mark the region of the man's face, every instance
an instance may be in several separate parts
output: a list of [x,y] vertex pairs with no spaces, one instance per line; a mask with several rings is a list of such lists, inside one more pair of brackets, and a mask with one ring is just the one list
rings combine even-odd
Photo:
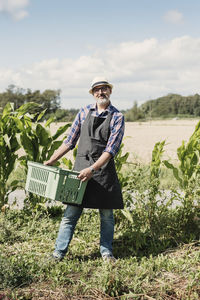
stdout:
[[93,89],[93,95],[98,104],[105,104],[109,103],[110,99],[110,94],[111,96],[112,91],[109,86],[103,85],[99,86],[98,86]]

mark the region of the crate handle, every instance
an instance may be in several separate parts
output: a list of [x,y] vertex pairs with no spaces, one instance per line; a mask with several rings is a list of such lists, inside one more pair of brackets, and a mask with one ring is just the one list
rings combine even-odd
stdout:
[[80,179],[78,190],[80,190],[82,185],[82,181]]

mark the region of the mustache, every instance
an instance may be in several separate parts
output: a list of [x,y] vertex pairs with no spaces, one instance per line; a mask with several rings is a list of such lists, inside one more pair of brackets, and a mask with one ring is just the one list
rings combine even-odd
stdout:
[[109,99],[109,97],[103,93],[98,96],[100,96],[104,98]]

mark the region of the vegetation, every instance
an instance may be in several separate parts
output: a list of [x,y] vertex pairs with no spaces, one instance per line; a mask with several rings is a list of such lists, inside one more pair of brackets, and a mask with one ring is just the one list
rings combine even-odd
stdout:
[[177,117],[181,118],[192,117],[200,117],[200,95],[196,94],[192,96],[186,96],[186,97],[176,94],[169,94],[169,95],[152,100],[147,101],[138,108],[137,102],[135,102],[132,108],[124,112],[126,122],[127,121],[147,120],[154,118],[172,118]]
[[31,108],[31,112],[41,111],[46,110],[47,113],[55,112],[56,110],[60,108],[60,90],[46,90],[42,93],[38,90],[32,92],[30,89],[25,90],[17,87],[13,85],[10,85],[5,92],[1,93],[0,94],[0,107],[3,109],[8,102],[10,102],[14,103],[15,110],[16,109],[17,109],[21,106],[26,103],[32,102],[38,104],[42,105],[41,106],[33,107]]
[[[176,117],[181,118],[194,118],[200,116],[200,95],[196,94],[191,96],[183,96],[176,94],[170,94],[159,98],[147,101],[140,106],[139,107],[135,100],[132,108],[123,111],[126,122],[133,122],[139,120],[143,121],[155,118],[172,118]],[[72,122],[78,112],[78,109],[65,109],[61,108],[61,90],[45,90],[42,94],[39,90],[33,91],[29,89],[25,90],[10,84],[4,93],[0,93],[0,112],[8,102],[13,102],[15,109],[17,109],[24,104],[31,102],[39,104],[39,106],[31,108],[31,113],[41,112],[45,110],[45,113],[41,119],[41,121],[54,117],[57,122]]]
[[[38,104],[30,102],[23,105],[15,111],[12,104],[7,103],[0,117],[0,164],[0,207],[7,203],[9,193],[21,185],[18,180],[13,180],[8,189],[7,181],[17,165],[17,161],[27,169],[27,161],[29,160],[37,162],[42,162],[49,159],[53,153],[61,144],[62,140],[58,141],[57,139],[66,131],[70,124],[67,124],[59,128],[56,133],[52,136],[50,132],[49,127],[54,118],[50,118],[47,122],[46,120],[44,127],[39,123],[45,112],[30,114],[30,111],[39,107]],[[25,154],[19,158],[17,152],[20,148],[24,149]]]
[[29,107],[29,113],[41,112],[46,111],[41,119],[41,122],[53,117],[57,121],[63,121],[71,122],[74,118],[78,111],[79,110],[73,109],[68,110],[66,109],[61,109],[61,100],[60,96],[61,90],[45,90],[42,94],[39,90],[33,91],[30,89],[24,90],[26,89],[19,88],[13,85],[9,85],[5,92],[0,93],[0,112],[3,110],[7,103],[11,102],[16,110],[23,105],[27,103],[34,103],[39,105]]
[[[0,291],[1,299],[19,300],[36,299],[42,300],[69,299],[102,299],[161,299],[199,299],[200,293],[200,264],[199,260],[200,254],[200,245],[196,241],[173,249],[169,248],[165,251],[156,255],[152,253],[146,256],[142,251],[135,252],[135,232],[131,233],[129,229],[129,221],[122,219],[116,212],[116,232],[114,246],[114,254],[117,258],[116,264],[108,264],[101,259],[99,253],[99,220],[97,212],[93,211],[85,212],[79,221],[67,256],[62,262],[54,263],[48,258],[53,249],[61,216],[57,209],[57,217],[55,208],[47,213],[27,214],[21,211],[8,211],[1,214],[0,226]],[[148,243],[146,249],[148,253]]]
[[[115,210],[116,230],[114,244],[114,254],[118,260],[114,263],[103,262],[99,253],[99,233],[100,225],[96,210],[86,210],[79,221],[68,254],[63,261],[56,263],[48,257],[52,252],[64,206],[60,205],[47,206],[44,199],[30,194],[26,199],[28,204],[21,210],[12,209],[7,203],[8,198],[2,194],[0,221],[0,299],[20,300],[37,299],[134,299],[200,299],[200,253],[199,234],[200,230],[199,169],[200,145],[200,121],[188,143],[183,143],[177,150],[179,162],[175,167],[171,162],[162,159],[166,141],[156,143],[153,150],[151,164],[145,167],[139,164],[135,164],[126,168],[128,153],[123,154],[123,143],[115,160],[124,198],[125,210]],[[23,164],[26,173],[26,163],[29,159],[41,162],[49,157],[53,151],[61,143],[55,144],[57,139],[67,128],[61,127],[56,134],[52,137],[46,128],[52,120],[47,121],[45,128],[39,123],[44,113],[28,114],[27,109],[36,104],[27,103],[15,111],[9,103],[5,108],[0,120],[1,129],[0,144],[3,155],[1,169],[1,185],[4,189],[4,193],[8,194],[10,188],[7,184],[17,162],[17,152],[19,145],[24,148],[25,154],[19,161]],[[167,194],[161,188],[161,180],[164,166],[177,182],[177,186]],[[12,169],[8,176],[2,175],[6,171],[2,167],[4,163],[7,169]],[[71,169],[72,161],[64,159],[63,163]],[[15,186],[11,180],[10,186]]]

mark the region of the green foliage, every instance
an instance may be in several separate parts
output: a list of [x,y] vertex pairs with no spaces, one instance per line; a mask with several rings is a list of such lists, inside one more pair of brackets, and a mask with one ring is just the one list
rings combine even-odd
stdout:
[[199,196],[200,192],[199,188],[200,178],[200,169],[199,165],[200,151],[200,122],[198,122],[194,132],[190,138],[187,144],[183,141],[181,146],[177,149],[177,153],[179,162],[178,166],[174,166],[173,164],[168,161],[162,161],[168,169],[172,170],[173,174],[179,185],[180,190],[185,194],[181,196],[178,190],[174,191],[174,195],[180,199],[182,204],[182,208],[179,208],[178,211],[180,214],[178,222],[181,230],[193,230],[195,236],[196,230],[199,230],[197,225],[194,224],[194,220],[199,220],[199,209],[200,205]]
[[184,205],[186,208],[186,210],[192,210],[194,203],[194,198],[198,199],[198,195],[200,194],[199,186],[200,178],[200,169],[199,165],[200,153],[200,122],[198,122],[194,132],[190,138],[187,144],[183,141],[181,146],[177,150],[177,154],[179,162],[178,166],[174,166],[173,164],[168,161],[163,161],[163,162],[167,168],[172,170],[175,178],[178,182],[181,190],[183,190],[185,194],[184,199]]
[[[73,163],[71,159],[68,159],[65,157],[62,158],[62,163],[64,164],[67,169],[72,170],[73,168]],[[78,146],[76,146],[73,150],[73,157],[74,161],[75,161],[77,153]]]
[[[127,165],[128,153],[123,154],[123,143],[115,159],[116,168],[123,191],[125,206],[124,211],[115,211],[116,225],[114,247],[114,254],[118,259],[115,264],[106,264],[99,256],[99,235],[100,223],[94,210],[83,213],[76,228],[74,238],[71,243],[68,255],[68,260],[55,264],[46,257],[52,251],[63,209],[62,205],[45,208],[44,199],[31,196],[32,207],[19,212],[14,210],[3,210],[0,214],[0,289],[13,299],[30,299],[40,297],[39,285],[43,283],[41,290],[50,292],[42,295],[51,300],[52,290],[59,289],[67,297],[74,297],[78,299],[84,296],[102,299],[113,297],[124,299],[141,299],[151,297],[155,299],[166,299],[170,295],[177,299],[186,296],[191,299],[198,299],[200,295],[200,286],[199,259],[200,251],[198,243],[199,235],[200,208],[198,199],[199,191],[200,121],[187,144],[184,141],[177,151],[180,165],[173,165],[170,161],[162,160],[165,145],[165,141],[156,143],[152,152],[152,159],[150,165],[145,167],[139,164],[135,164],[124,173],[123,167]],[[10,104],[6,107],[1,120],[1,144],[9,153],[9,149],[19,149],[19,145],[24,146],[25,154],[20,160],[25,167],[27,160],[32,160],[42,162],[50,157],[52,152],[61,144],[55,142],[68,127],[62,127],[51,137],[49,127],[54,118],[50,118],[43,128],[39,122],[46,112],[38,114],[29,114],[32,103],[26,103],[15,112]],[[168,196],[160,188],[163,164],[173,173],[181,190],[172,190]],[[184,243],[192,243],[182,249],[180,254],[178,248],[175,257],[169,253],[159,254],[168,249]],[[167,274],[173,274],[180,283],[180,272],[184,283],[177,291],[177,284],[174,284]],[[72,168],[72,162],[64,158],[62,161],[68,168]],[[16,137],[16,143],[12,144],[12,135]],[[76,157],[77,147],[72,154]],[[26,291],[23,295],[23,286],[26,286]],[[29,294],[26,294],[30,285]]]
[[185,97],[180,95],[174,94],[169,94],[169,95],[145,102],[140,108],[143,112],[145,114],[146,118],[153,117],[171,117],[179,115],[179,116],[184,115],[192,116],[194,117],[199,116],[200,109],[200,95],[196,94],[193,96],[189,96]]
[[[199,208],[195,205],[196,200],[194,196],[195,194],[191,192],[191,187],[186,189],[183,195],[177,191],[172,191],[167,194],[160,189],[162,160],[162,156],[164,151],[165,141],[156,144],[153,150],[151,164],[145,168],[138,165],[131,169],[128,176],[127,184],[124,186],[123,193],[126,206],[122,213],[127,221],[127,232],[120,238],[127,244],[127,248],[129,247],[128,236],[134,236],[134,244],[135,254],[141,253],[146,254],[159,252],[163,250],[167,247],[179,244],[181,240],[187,242],[198,238],[199,227],[198,223],[199,217]],[[164,162],[167,167],[171,163],[164,161]],[[134,247],[131,243],[130,248]],[[178,202],[180,206],[176,206]]]
[[0,207],[7,203],[9,193],[17,188],[18,181],[14,180],[14,181],[10,183],[10,191],[7,190],[7,181],[11,173],[14,169],[16,160],[18,156],[16,153],[19,148],[20,148],[19,144],[17,140],[17,130],[15,126],[15,120],[16,116],[12,105],[9,102],[5,107],[3,111],[2,115],[0,115],[0,154],[1,152],[0,159]]
[[42,94],[39,90],[33,91],[29,89],[25,90],[17,87],[11,84],[4,93],[0,93],[0,112],[5,107],[7,103],[12,102],[14,105],[15,109],[17,109],[24,104],[32,102],[32,103],[39,104],[35,106],[31,106],[29,112],[33,114],[34,113],[45,112],[43,116],[42,121],[44,121],[53,117],[56,121],[61,122],[72,122],[78,111],[77,109],[62,109],[60,106],[60,96],[61,90],[45,90]]
[[15,119],[15,125],[19,132],[18,137],[18,141],[20,145],[24,150],[26,154],[24,156],[20,157],[20,161],[22,165],[27,166],[27,161],[29,160],[37,162],[43,162],[49,159],[56,149],[62,144],[62,140],[58,141],[57,139],[66,131],[70,124],[66,124],[60,127],[52,137],[50,130],[50,124],[55,120],[52,118],[47,120],[43,126],[39,123],[45,112],[40,113],[39,115],[35,114],[27,114],[27,110],[35,105],[34,103],[28,103],[21,106],[17,111],[18,115]]
[[[9,183],[9,189],[7,185],[8,180],[12,172],[14,171],[18,157],[17,150],[23,147],[25,154],[19,158],[21,165],[25,167],[25,173],[27,170],[27,161],[43,162],[49,159],[56,149],[62,144],[62,140],[57,140],[67,129],[70,125],[69,123],[59,128],[54,135],[51,135],[49,125],[54,121],[53,117],[46,121],[43,127],[40,122],[46,112],[30,114],[30,111],[38,108],[40,104],[28,102],[28,103],[22,105],[15,111],[12,104],[8,103],[5,107],[0,118],[0,150],[1,154],[0,159],[0,207],[7,203],[9,193],[16,189],[20,184],[19,180],[14,180]],[[36,202],[42,202],[41,196]]]
[[177,94],[170,94],[165,96],[152,100],[147,101],[139,107],[138,106],[136,101],[131,109],[129,109],[124,112],[125,120],[128,122],[140,120],[146,120],[154,118],[169,118],[178,117],[183,118],[192,117],[196,117],[200,116],[200,95],[196,94],[192,96],[185,97]]
[[119,180],[122,189],[126,184],[127,182],[127,177],[125,173],[122,172],[122,167],[126,165],[127,164],[128,156],[129,158],[129,154],[127,151],[124,155],[123,152],[124,143],[123,142],[120,146],[119,152],[116,155],[114,159],[115,159],[116,172],[117,172]]
[[[126,205],[125,209],[122,212],[129,224],[127,228],[129,235],[131,231],[135,238],[135,249],[136,253],[142,249],[146,249],[148,244],[148,251],[159,251],[162,247],[166,248],[164,238],[167,233],[164,225],[167,219],[170,223],[170,216],[168,212],[168,206],[170,203],[166,204],[158,200],[161,196],[161,192],[159,188],[160,183],[161,163],[165,141],[162,142],[158,142],[154,147],[152,154],[152,160],[150,165],[145,168],[136,165],[133,170],[131,169],[129,173],[127,184],[123,190],[123,193]],[[158,245],[159,239],[162,239],[159,246]],[[168,239],[167,235],[165,239]]]
[[[20,145],[24,150],[26,154],[20,158],[21,163],[25,166],[27,165],[27,161],[29,160],[37,162],[43,162],[49,159],[55,150],[62,144],[62,140],[57,142],[57,138],[66,131],[70,124],[67,124],[59,128],[53,136],[51,135],[49,127],[53,120],[54,119],[48,119],[43,127],[39,122],[42,116],[41,113],[37,118],[35,123],[36,114],[30,115],[25,114],[27,107],[27,103],[18,109],[19,115],[21,115],[21,119],[16,120],[16,126],[19,130],[19,134],[18,139]],[[33,105],[30,102],[29,105]]]
[[53,113],[58,109],[60,108],[60,90],[46,90],[42,93],[38,90],[37,90],[33,92],[29,89],[25,90],[17,87],[13,85],[10,85],[5,92],[1,93],[0,94],[0,107],[3,108],[9,102],[13,102],[15,106],[15,109],[17,109],[24,104],[30,102],[38,104],[40,104],[34,107],[32,105],[30,112],[33,113],[40,112],[45,110],[47,114],[48,113]]
[[150,166],[151,173],[150,176],[151,177],[150,179],[152,180],[156,178],[159,179],[159,177],[161,170],[161,159],[164,152],[165,141],[161,142],[158,142],[156,143],[152,152],[152,158]]
[[126,123],[127,122],[133,122],[138,120],[145,119],[145,116],[143,112],[138,106],[137,102],[135,100],[133,107],[129,110],[127,110],[124,114]]
[[199,282],[200,278],[199,265],[200,247],[198,242],[189,244],[157,255],[144,256],[140,253],[136,257],[134,252],[135,242],[135,235],[131,234],[122,241],[121,236],[125,234],[127,229],[126,220],[123,219],[120,231],[116,229],[116,237],[114,247],[114,253],[117,258],[116,263],[106,263],[100,258],[99,249],[99,234],[100,222],[97,211],[91,210],[84,213],[77,224],[76,231],[66,258],[62,262],[56,263],[49,259],[49,255],[53,250],[54,244],[58,229],[60,219],[50,217],[45,214],[28,215],[24,212],[16,211],[9,211],[5,214],[0,214],[0,228],[3,223],[17,233],[17,239],[10,239],[1,240],[0,247],[0,294],[8,297],[13,300],[22,299],[78,299],[120,299],[140,299],[144,298],[167,299],[173,295],[173,299],[198,299],[200,292]]
[[0,288],[16,287],[19,286],[25,282],[28,284],[32,281],[30,269],[30,261],[29,263],[20,256],[14,256],[9,259],[6,257],[0,254],[1,266],[0,275],[0,279],[1,283]]

